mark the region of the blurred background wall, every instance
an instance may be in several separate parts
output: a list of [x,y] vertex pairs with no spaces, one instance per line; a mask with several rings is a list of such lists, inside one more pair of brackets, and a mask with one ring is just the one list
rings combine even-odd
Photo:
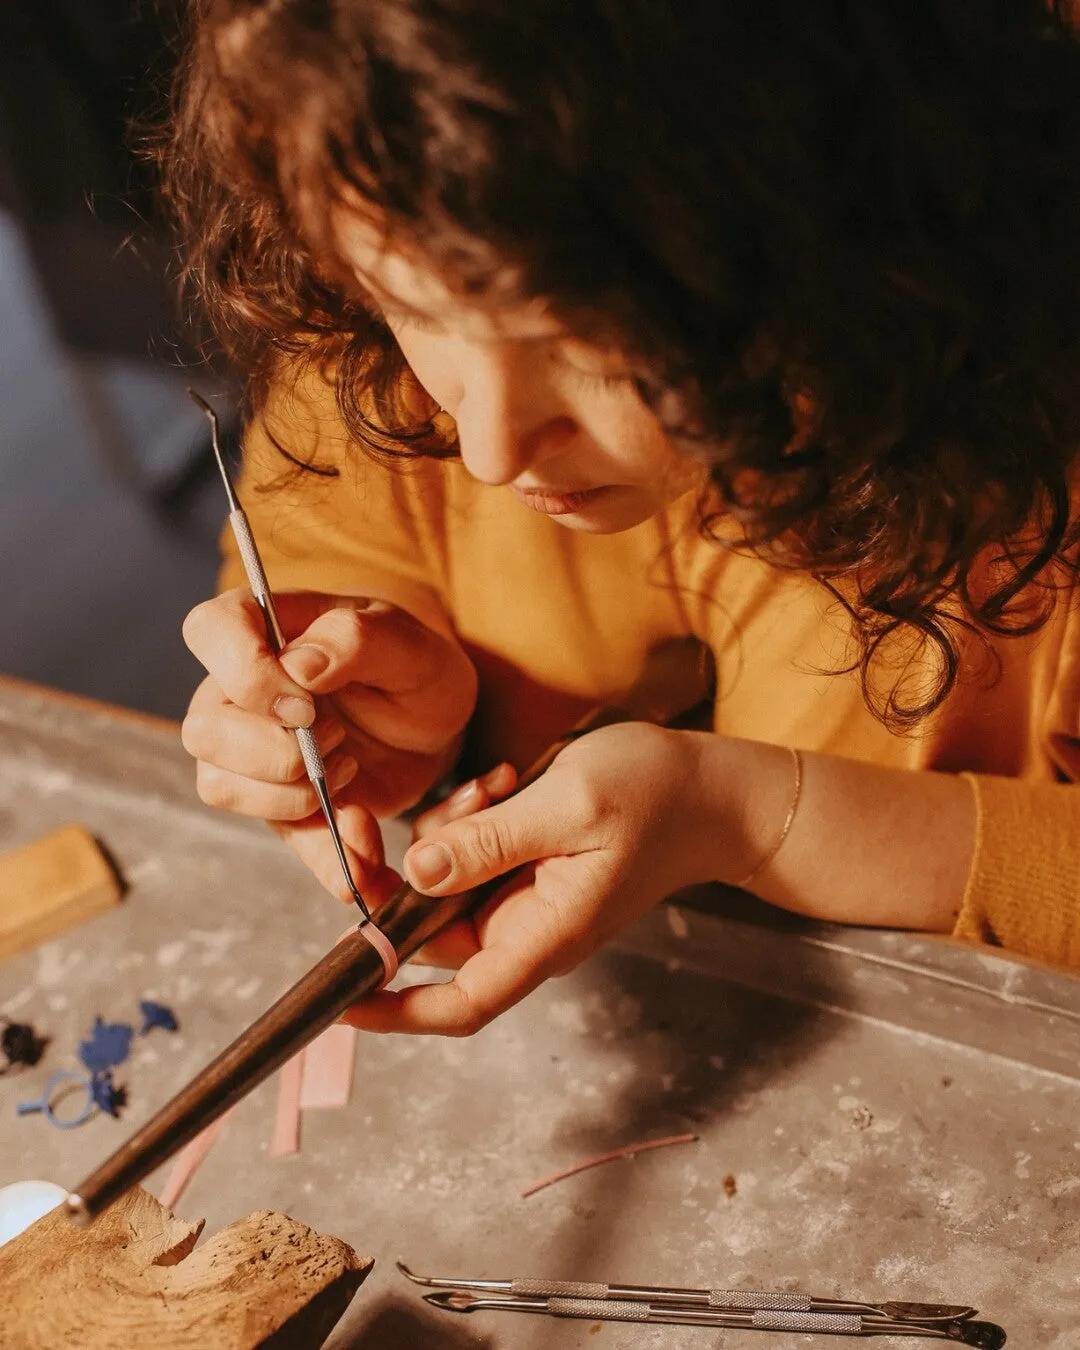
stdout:
[[0,672],[168,716],[180,716],[200,673],[179,639],[182,617],[213,585],[223,502],[210,458],[206,422],[185,396],[188,383],[231,403],[229,384],[200,364],[193,335],[179,319],[167,232],[153,224],[153,176],[132,150],[131,122],[160,114],[178,37],[180,0],[28,0],[0,7]]

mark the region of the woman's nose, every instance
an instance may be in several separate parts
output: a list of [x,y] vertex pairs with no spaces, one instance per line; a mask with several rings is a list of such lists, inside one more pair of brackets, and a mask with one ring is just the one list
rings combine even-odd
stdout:
[[460,452],[467,470],[480,481],[494,486],[512,483],[538,462],[564,451],[577,434],[579,426],[544,372],[547,363],[540,352],[515,352],[501,348],[485,350],[472,364],[464,382],[464,392],[455,414]]

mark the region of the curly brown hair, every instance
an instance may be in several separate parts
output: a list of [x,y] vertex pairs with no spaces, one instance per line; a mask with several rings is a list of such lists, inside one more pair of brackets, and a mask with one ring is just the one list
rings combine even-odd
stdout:
[[[957,680],[965,633],[1027,634],[1041,626],[1078,562],[1069,484],[1080,433],[1080,48],[1060,8],[1037,0],[603,0],[193,0],[191,41],[162,158],[192,280],[227,351],[250,372],[254,411],[285,355],[332,369],[343,419],[358,444],[382,454],[455,452],[403,399],[404,358],[335,247],[334,209],[361,200],[389,241],[413,250],[473,304],[542,296],[573,332],[624,350],[643,394],[682,449],[707,458],[721,507],[702,517],[713,537],[760,551],[778,565],[809,570],[851,611],[866,701],[892,727],[910,726],[941,704]],[[879,656],[898,636],[916,679],[881,686]]]

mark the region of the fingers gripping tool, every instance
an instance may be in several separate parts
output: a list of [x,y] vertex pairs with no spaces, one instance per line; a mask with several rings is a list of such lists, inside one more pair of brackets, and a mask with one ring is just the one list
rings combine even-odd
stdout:
[[[268,642],[276,657],[286,645],[273,597],[248,519],[240,503],[221,449],[218,417],[211,405],[193,389],[188,393],[210,421],[213,451],[228,499],[230,527],[236,542],[252,594],[263,615]],[[370,911],[354,880],[328,787],[323,759],[315,736],[310,728],[294,728],[307,775],[315,791],[351,896],[360,910],[365,923],[371,921]]]

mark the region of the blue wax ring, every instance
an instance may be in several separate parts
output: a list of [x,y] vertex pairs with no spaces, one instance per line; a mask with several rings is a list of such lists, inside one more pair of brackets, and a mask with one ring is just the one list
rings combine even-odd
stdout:
[[[55,1072],[48,1081],[42,1096],[39,1100],[20,1103],[16,1105],[16,1114],[20,1116],[36,1113],[44,1114],[49,1123],[58,1129],[72,1129],[86,1122],[95,1109],[91,1080],[87,1075],[76,1070],[62,1069]],[[52,1099],[58,1087],[63,1083],[69,1081],[77,1083],[86,1091],[86,1102],[81,1112],[69,1119],[64,1119],[57,1116],[53,1108]]]

